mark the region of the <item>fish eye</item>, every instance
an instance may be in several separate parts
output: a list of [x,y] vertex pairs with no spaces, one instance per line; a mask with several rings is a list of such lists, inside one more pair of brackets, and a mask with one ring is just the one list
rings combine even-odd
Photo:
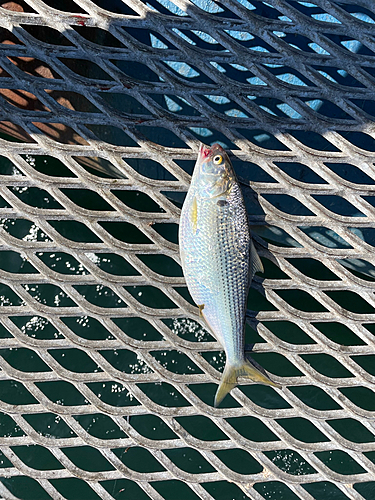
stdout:
[[213,159],[213,163],[217,165],[220,165],[223,161],[223,157],[220,155],[216,155]]

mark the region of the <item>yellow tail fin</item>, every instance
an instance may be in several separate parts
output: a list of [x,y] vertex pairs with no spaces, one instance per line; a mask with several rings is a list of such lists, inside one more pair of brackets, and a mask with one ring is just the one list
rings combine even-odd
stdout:
[[228,393],[237,385],[237,379],[239,376],[243,376],[256,382],[280,388],[280,385],[272,381],[264,370],[253,360],[245,359],[243,365],[239,366],[234,366],[227,363],[224,370],[218,389],[215,396],[214,406],[217,407]]

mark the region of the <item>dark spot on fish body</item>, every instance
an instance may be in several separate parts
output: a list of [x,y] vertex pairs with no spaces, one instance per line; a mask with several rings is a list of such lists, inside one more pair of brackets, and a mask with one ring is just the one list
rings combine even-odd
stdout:
[[228,202],[225,200],[221,199],[217,201],[217,205],[221,207],[228,205]]

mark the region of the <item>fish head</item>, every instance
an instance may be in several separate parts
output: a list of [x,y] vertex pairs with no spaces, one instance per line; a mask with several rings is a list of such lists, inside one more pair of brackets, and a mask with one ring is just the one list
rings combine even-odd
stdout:
[[197,183],[200,195],[206,198],[213,198],[224,194],[230,190],[235,179],[232,166],[228,156],[223,148],[219,144],[215,144],[211,147],[201,144],[194,172],[194,176]]

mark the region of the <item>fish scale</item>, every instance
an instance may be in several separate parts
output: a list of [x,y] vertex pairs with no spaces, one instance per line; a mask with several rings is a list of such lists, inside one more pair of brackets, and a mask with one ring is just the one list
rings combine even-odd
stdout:
[[187,285],[193,299],[199,307],[209,329],[226,350],[226,364],[222,380],[215,398],[215,405],[219,404],[225,395],[236,385],[238,375],[243,375],[263,383],[275,385],[264,373],[256,368],[245,358],[244,347],[244,338],[247,295],[253,272],[262,269],[262,265],[251,242],[247,214],[242,194],[229,159],[221,146],[215,145],[209,148],[202,144],[194,171],[190,188],[182,209],[180,223],[179,236],[182,265]]

